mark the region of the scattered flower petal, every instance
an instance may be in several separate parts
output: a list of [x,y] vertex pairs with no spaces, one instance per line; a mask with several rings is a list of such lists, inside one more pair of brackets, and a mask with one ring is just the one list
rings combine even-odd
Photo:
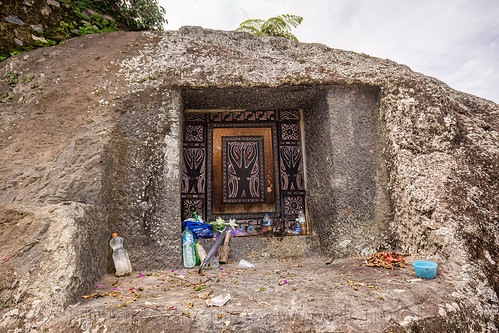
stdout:
[[1,260],[4,261],[10,258],[8,257],[6,257]]
[[101,287],[101,285],[96,285],[97,288]]

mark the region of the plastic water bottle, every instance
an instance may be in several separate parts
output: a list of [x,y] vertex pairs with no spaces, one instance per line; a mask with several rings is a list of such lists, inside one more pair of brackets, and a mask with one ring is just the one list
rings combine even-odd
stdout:
[[217,269],[219,266],[219,261],[217,257],[216,256],[212,256],[209,261],[210,265],[210,268],[213,269]]
[[263,220],[263,226],[268,228],[269,227],[271,226],[271,220],[268,214],[269,213],[265,213]]
[[123,239],[116,234],[118,233],[113,233],[110,241],[110,245],[113,250],[113,255],[112,255],[116,271],[116,276],[120,276],[127,275],[132,273],[132,268],[127,251],[123,247]]
[[298,218],[295,220],[298,222],[300,229],[300,233],[303,235],[305,235],[307,230],[306,229],[306,219],[304,214],[303,211],[299,211]]
[[270,218],[268,213],[267,212],[264,216],[263,221],[263,232],[267,231],[270,232],[272,231],[272,222]]
[[186,228],[183,233],[182,235],[183,245],[183,263],[186,268],[191,268],[195,266],[196,262],[196,256],[194,238],[192,232],[188,229]]
[[297,222],[295,228],[295,232],[296,234],[300,234],[301,232],[300,224]]

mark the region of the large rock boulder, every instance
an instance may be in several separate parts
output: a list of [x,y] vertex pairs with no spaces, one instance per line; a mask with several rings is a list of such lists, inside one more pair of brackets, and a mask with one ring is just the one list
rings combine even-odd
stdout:
[[390,61],[335,49],[319,44],[305,44],[274,37],[262,38],[243,33],[206,30],[196,27],[185,27],[177,31],[94,35],[73,39],[58,47],[40,49],[9,58],[0,63],[1,84],[0,179],[0,257],[0,284],[2,329],[41,327],[53,312],[66,306],[106,271],[111,264],[107,242],[112,231],[123,233],[135,268],[151,270],[180,265],[180,157],[184,108],[295,107],[304,108],[310,222],[323,250],[340,256],[363,255],[379,249],[397,249],[448,263],[453,268],[446,273],[461,277],[455,295],[461,311],[465,315],[468,326],[480,331],[497,331],[499,282],[497,266],[499,261],[498,216],[498,104],[453,90],[442,82]]

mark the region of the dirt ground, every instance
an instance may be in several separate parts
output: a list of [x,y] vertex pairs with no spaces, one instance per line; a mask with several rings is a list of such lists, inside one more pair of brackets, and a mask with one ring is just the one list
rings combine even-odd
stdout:
[[[453,279],[440,268],[437,277],[429,281],[417,278],[412,267],[388,269],[365,267],[363,259],[341,259],[326,265],[327,257],[290,260],[261,260],[253,262],[256,268],[240,269],[237,262],[231,262],[216,269],[206,269],[199,275],[196,269],[175,269],[159,272],[134,272],[131,276],[120,278],[109,275],[102,278],[91,292],[81,298],[78,303],[71,305],[63,315],[50,320],[45,327],[48,331],[62,329],[73,332],[129,332],[168,332],[172,331],[225,332],[382,332],[399,331],[417,321],[434,319],[457,306],[453,301]],[[230,295],[230,300],[221,307],[209,306],[208,302],[214,297]]]

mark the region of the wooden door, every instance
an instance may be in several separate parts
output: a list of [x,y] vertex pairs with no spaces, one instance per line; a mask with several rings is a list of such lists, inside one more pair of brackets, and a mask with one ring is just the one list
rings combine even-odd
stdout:
[[186,112],[185,117],[182,182],[182,211],[184,219],[191,216],[192,211],[200,212],[205,219],[212,221],[219,216],[225,219],[236,218],[240,225],[260,224],[264,214],[268,213],[273,218],[280,218],[292,222],[300,210],[305,212],[305,190],[304,171],[300,124],[300,114],[299,110],[285,111],[245,111],[201,112],[197,110]]

